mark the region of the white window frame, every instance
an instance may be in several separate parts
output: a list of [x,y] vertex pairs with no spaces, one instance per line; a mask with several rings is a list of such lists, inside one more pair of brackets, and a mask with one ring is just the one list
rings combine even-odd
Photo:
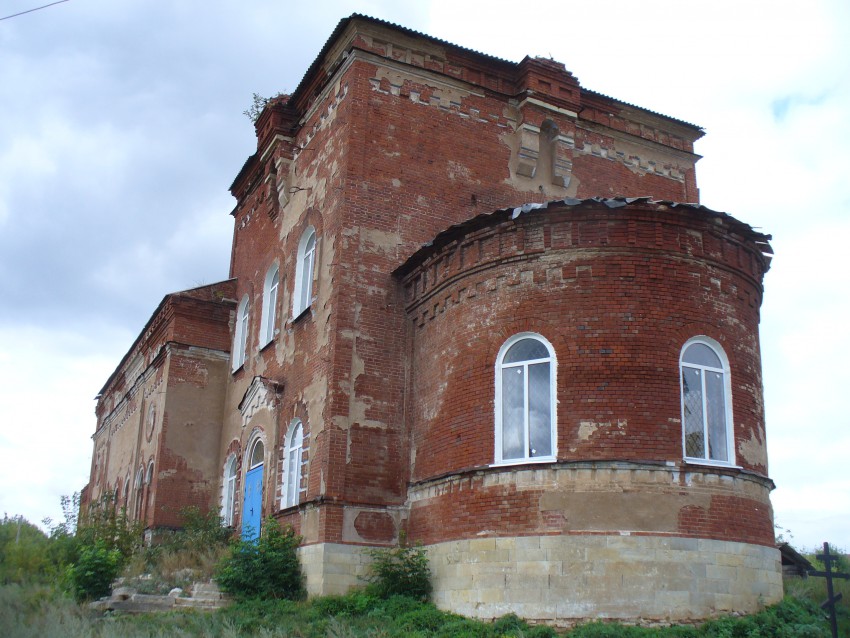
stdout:
[[280,273],[278,264],[273,264],[269,269],[266,274],[263,291],[263,302],[259,345],[262,347],[270,343],[278,332],[276,326],[278,297]]
[[221,515],[222,523],[225,527],[229,527],[233,526],[235,518],[236,492],[237,466],[237,458],[235,454],[230,454],[227,459],[224,468],[222,488],[222,494]]
[[315,269],[315,260],[317,245],[317,237],[315,229],[311,225],[303,233],[298,245],[293,296],[293,319],[298,317],[309,308],[312,303],[314,273]]
[[[687,462],[726,467],[736,467],[731,377],[729,361],[724,349],[717,341],[704,335],[700,335],[689,339],[681,348],[679,360],[680,399],[682,434],[682,455]],[[701,373],[703,407],[702,411],[703,421],[703,437],[704,457],[693,457],[687,455],[686,435],[686,425],[684,382],[684,373],[686,369],[699,369]],[[707,420],[707,404],[708,398],[705,389],[705,376],[707,372],[719,373],[723,375],[725,428],[727,460],[708,458],[711,447],[709,443],[709,430]],[[711,349],[721,362],[721,368],[692,363],[684,363],[685,351],[694,344],[702,344]]]
[[249,299],[247,293],[242,299],[237,309],[232,360],[232,370],[235,371],[243,366],[247,357],[247,346],[249,314]]
[[[500,348],[495,365],[495,444],[494,465],[509,465],[551,462],[557,459],[557,362],[553,345],[544,337],[536,333],[525,332],[512,335]],[[516,458],[503,459],[503,421],[502,372],[504,368],[521,367],[526,368],[524,400],[524,422],[525,456]],[[529,448],[530,434],[528,406],[528,378],[527,369],[529,365],[549,362],[549,381],[551,454],[544,456],[532,456]],[[512,346],[523,339],[534,339],[545,346],[549,354],[548,358],[534,359],[515,363],[503,364],[504,357]]]
[[296,419],[290,424],[285,443],[285,451],[281,499],[281,508],[293,507],[300,502],[301,487],[304,466],[303,455],[304,428],[301,419]]
[[[265,457],[265,443],[261,435],[257,434],[253,438],[248,448],[249,452],[247,458],[248,462],[246,472],[259,466],[264,465]],[[263,452],[259,461],[255,463],[253,459],[257,445],[262,445]]]

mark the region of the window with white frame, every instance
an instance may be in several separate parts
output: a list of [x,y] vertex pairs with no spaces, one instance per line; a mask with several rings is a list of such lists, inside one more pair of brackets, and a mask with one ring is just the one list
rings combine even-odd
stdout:
[[144,481],[145,475],[144,468],[140,467],[137,472],[135,483],[135,520],[140,520],[142,515],[143,507]]
[[298,504],[301,487],[303,460],[303,423],[299,420],[295,420],[291,425],[287,436],[282,501],[282,508],[290,507]]
[[293,300],[293,318],[297,317],[307,309],[312,304],[312,288],[315,264],[316,244],[316,233],[314,227],[309,227],[300,238],[297,255]]
[[533,333],[521,333],[510,338],[503,345],[496,360],[495,397],[496,426],[495,439],[495,463],[509,463],[554,460],[556,451],[555,403],[556,399],[556,362],[554,350],[549,342],[541,336]]
[[237,459],[235,454],[231,454],[226,461],[222,486],[222,495],[221,516],[223,525],[230,528],[234,523],[235,513],[236,489],[237,467]]
[[731,401],[731,387],[728,360],[724,351],[717,342],[707,337],[695,337],[687,342],[682,350],[680,359],[683,438],[683,450],[686,459],[709,463],[734,464]]
[[276,333],[276,318],[277,302],[279,283],[279,269],[276,263],[267,272],[264,284],[263,293],[263,308],[261,321],[260,338],[260,347],[264,346],[272,341]]
[[245,363],[247,347],[249,308],[248,295],[245,295],[241,301],[237,309],[237,316],[234,334],[234,340],[232,360],[232,370],[237,370]]
[[264,444],[260,438],[256,438],[251,448],[251,452],[249,458],[249,470],[264,464]]

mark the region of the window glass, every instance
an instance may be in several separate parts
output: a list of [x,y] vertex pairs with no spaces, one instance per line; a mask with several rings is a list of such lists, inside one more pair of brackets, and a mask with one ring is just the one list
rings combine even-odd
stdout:
[[685,442],[686,456],[699,458],[704,457],[704,429],[702,387],[702,374],[700,370],[685,368],[683,372],[683,404],[685,427]]
[[261,344],[264,345],[269,342],[274,338],[276,326],[276,318],[277,300],[279,284],[279,270],[276,265],[271,268],[267,274],[264,289],[264,297],[263,301],[264,305],[263,313],[262,340]]
[[548,362],[528,366],[529,426],[530,447],[529,452],[530,457],[548,456],[552,455],[551,442],[551,423],[550,376],[550,366]]
[[222,509],[222,520],[225,526],[232,526],[234,522],[234,513],[236,486],[236,457],[232,455],[226,465],[223,484]]
[[290,441],[287,452],[284,503],[284,507],[288,507],[298,504],[301,479],[302,453],[303,447],[303,429],[302,424],[298,422],[290,437]]
[[684,454],[686,458],[721,463],[729,463],[733,461],[729,392],[728,369],[723,351],[706,337],[700,337],[686,345],[682,352],[681,375],[683,435]]
[[687,347],[683,356],[684,363],[691,363],[703,366],[718,368],[723,367],[719,357],[710,347],[703,343],[694,343]]
[[726,417],[725,394],[723,377],[721,373],[706,371],[704,375],[706,396],[707,421],[709,448],[709,458],[722,461],[728,461],[727,452]]
[[505,368],[502,372],[502,459],[516,459],[524,456],[524,403],[525,371],[523,367]]
[[250,468],[253,468],[263,463],[264,447],[262,441],[257,440],[253,446],[251,455],[250,460]]
[[234,332],[233,361],[233,370],[235,371],[243,365],[246,359],[249,308],[248,305],[248,296],[245,295],[239,305],[237,311],[237,320]]
[[296,273],[293,298],[293,316],[297,317],[312,304],[312,288],[314,275],[316,246],[316,232],[311,226],[304,232],[299,243],[296,267]]
[[509,348],[504,357],[504,363],[512,363],[529,360],[549,358],[549,353],[545,345],[535,339],[527,338],[519,341]]
[[496,462],[511,462],[535,459],[551,459],[554,455],[554,359],[549,343],[534,334],[509,340],[497,365],[497,396],[496,435],[497,445]]

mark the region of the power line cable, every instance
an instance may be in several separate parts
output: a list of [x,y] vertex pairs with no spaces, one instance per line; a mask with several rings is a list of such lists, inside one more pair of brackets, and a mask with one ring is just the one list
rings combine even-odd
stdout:
[[0,18],[0,21],[23,15],[29,13],[36,11],[65,2],[70,0],[59,0],[46,5],[45,5],[28,10],[7,16]]

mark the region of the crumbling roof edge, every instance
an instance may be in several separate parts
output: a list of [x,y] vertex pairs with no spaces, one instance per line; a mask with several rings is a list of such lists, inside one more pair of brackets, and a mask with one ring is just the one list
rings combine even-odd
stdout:
[[[305,73],[297,86],[290,96],[289,103],[296,103],[321,65],[324,58],[339,37],[353,20],[361,20],[365,22],[390,28],[406,35],[418,37],[463,53],[481,57],[498,64],[518,68],[521,63],[509,60],[473,49],[388,21],[358,13],[354,13],[349,16],[341,19]],[[679,125],[692,129],[698,133],[697,139],[704,134],[704,130],[701,126],[630,103],[587,88],[580,84],[582,93],[586,93],[673,122]]]
[[675,123],[681,126],[692,129],[699,134],[694,139],[700,139],[705,133],[705,129],[701,126],[637,105],[619,99],[605,94],[588,89],[582,86],[581,90],[583,94],[589,94],[596,97],[605,99],[620,105],[640,111]]
[[765,255],[771,255],[773,251],[768,242],[772,239],[771,235],[762,233],[725,212],[716,211],[698,203],[685,203],[666,200],[656,200],[646,196],[641,197],[625,197],[605,198],[601,197],[579,198],[570,197],[539,203],[527,203],[517,206],[508,207],[477,215],[463,222],[450,226],[439,233],[430,241],[424,244],[392,272],[395,277],[403,277],[412,270],[431,253],[454,241],[457,237],[490,224],[517,218],[522,215],[541,210],[547,210],[551,206],[575,207],[601,204],[612,209],[635,205],[663,206],[671,208],[686,208],[720,218],[728,222],[741,232],[749,236]]

